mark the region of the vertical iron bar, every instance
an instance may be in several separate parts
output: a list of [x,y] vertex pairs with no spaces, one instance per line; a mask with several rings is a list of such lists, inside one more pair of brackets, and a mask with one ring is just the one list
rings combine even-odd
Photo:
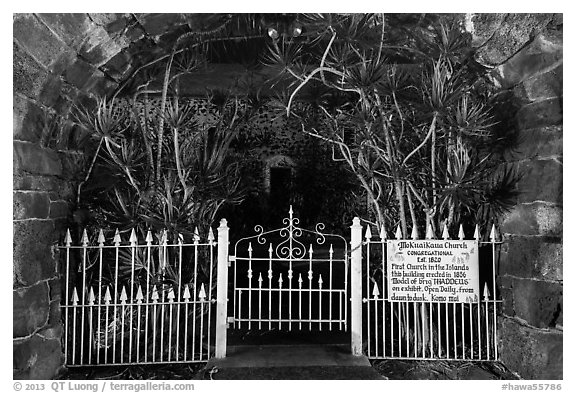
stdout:
[[465,331],[464,312],[464,303],[460,303],[461,313],[461,327],[462,331],[461,332],[462,352],[462,359],[465,359],[465,350],[466,346],[465,337]]
[[155,299],[154,298],[152,307],[153,315],[153,332],[152,337],[153,335],[152,342],[152,361],[155,362],[156,358],[156,339],[157,333],[156,335],[157,317],[157,300]]
[[429,343],[430,357],[432,357],[434,353],[433,348],[433,335],[432,322],[433,314],[432,303],[430,300],[429,305],[428,321],[429,323]]
[[385,288],[384,287],[384,282],[385,280],[383,278],[383,292],[382,307],[383,311],[382,320],[382,337],[383,353],[383,357],[386,357],[386,350],[387,344],[386,330],[387,321],[386,323],[387,307],[388,302],[387,297],[387,293]]
[[448,308],[448,302],[446,301],[444,302],[445,314],[446,338],[445,337],[446,344],[446,358],[449,358],[450,353],[449,340],[450,335],[449,332],[449,327]]
[[288,330],[291,331],[292,319],[292,279],[293,275],[292,254],[292,235],[290,235],[290,244],[289,259],[288,282]]
[[333,249],[332,244],[330,244],[329,255],[329,293],[328,291],[329,297],[329,329],[331,332],[332,328],[332,308],[333,286]]
[[72,335],[73,339],[72,340],[72,364],[76,364],[75,360],[76,356],[76,329],[77,319],[76,314],[78,302],[78,298],[77,294],[76,287],[74,287],[73,292],[73,298],[72,302],[73,312],[73,324]]
[[403,319],[403,303],[399,302],[397,303],[398,307],[398,323],[399,321],[398,328],[398,350],[399,356],[402,356],[402,336],[401,338],[403,323],[402,325]]
[[319,278],[319,288],[318,292],[319,296],[319,312],[318,316],[319,324],[319,331],[323,330],[322,329],[322,300],[322,278],[320,273]]
[[438,345],[438,352],[437,356],[439,357],[441,354],[441,331],[440,312],[440,303],[436,303],[437,311],[437,331],[438,337],[437,341]]
[[481,327],[480,329],[481,321],[481,306],[482,302],[479,300],[477,304],[477,325],[478,345],[478,359],[481,359],[481,352],[482,354],[481,347],[481,341],[482,343],[481,334]]
[[192,331],[191,354],[191,361],[195,361],[196,339],[196,319],[198,303],[196,291],[196,290],[195,286],[191,295],[192,297]]
[[168,303],[169,311],[169,318],[168,339],[168,351],[167,359],[169,363],[171,360],[172,334],[173,311],[174,306],[173,287],[172,285],[169,290],[168,299],[169,305]]
[[[163,361],[164,347],[164,336],[165,314],[165,310],[166,284],[164,284],[164,279],[163,282],[161,286],[161,292],[160,319],[161,317],[160,324],[160,361]],[[166,254],[164,254],[164,258],[166,258]]]
[[268,294],[268,316],[269,330],[271,330],[272,315],[271,311],[271,307],[272,301],[271,303],[272,289],[272,279],[273,275],[272,266],[272,254],[273,250],[272,248],[272,244],[270,244],[268,252],[269,254],[269,262],[268,279],[269,283]]
[[180,234],[177,234],[178,252],[178,283],[176,299],[177,314],[176,321],[176,329],[175,352],[175,360],[178,361],[179,359],[179,351],[180,329],[180,316],[181,310],[182,288],[182,253],[183,251],[182,238]]
[[120,358],[119,363],[123,363],[124,357],[124,342],[125,312],[126,301],[122,295],[126,294],[125,293],[125,287],[123,287],[123,292],[121,296],[121,341],[121,345]]
[[425,310],[426,310],[424,302],[420,302],[419,308],[420,316],[420,321],[422,330],[421,331],[422,346],[421,357],[424,358],[425,356],[425,345],[426,341],[425,339],[426,333],[426,329],[425,325],[427,321],[425,320],[427,319],[422,317],[425,315]]
[[302,284],[303,282],[302,277],[300,272],[298,281],[299,287],[299,330],[303,329],[302,328]]
[[[496,299],[497,294],[496,291],[496,233],[494,225],[493,227],[493,236],[491,236],[492,254],[492,281],[493,315],[493,330],[494,360],[498,360],[497,337],[497,325],[496,304],[497,306]],[[478,243],[477,248],[478,250]]]
[[418,342],[418,332],[419,334],[417,315],[417,304],[415,301],[413,304],[412,302],[413,314],[413,320],[414,340],[413,345],[414,353],[414,357],[418,356],[417,355]]
[[64,304],[66,305],[65,312],[65,324],[64,355],[64,360],[65,364],[68,364],[68,345],[69,317],[70,299],[69,294],[69,290],[70,282],[69,278],[70,266],[70,253],[71,239],[70,232],[71,231],[67,230],[65,239],[66,253],[66,268],[65,297]]
[[88,337],[90,338],[88,342],[88,364],[92,364],[92,349],[93,327],[93,319],[94,293],[91,285],[90,289],[88,303],[89,316],[88,314],[89,323],[88,321],[89,327],[89,335]]
[[394,306],[395,302],[391,302],[390,305],[391,312],[391,316],[390,321],[391,321],[390,326],[390,337],[391,351],[390,355],[393,357],[395,356],[394,353]]
[[129,339],[129,348],[128,361],[131,362],[132,361],[133,347],[133,319],[134,289],[135,265],[135,256],[137,244],[137,238],[133,227],[130,239],[131,251],[131,268],[130,291],[130,296],[129,300],[130,314]]
[[109,291],[109,287],[107,287],[107,289],[105,299],[105,344],[104,359],[104,363],[107,364],[108,352],[108,331],[109,311],[110,295]]
[[278,319],[279,325],[279,330],[281,330],[282,322],[281,323],[282,317],[282,284],[283,282],[282,277],[282,273],[280,273],[279,280],[279,315]]
[[252,258],[252,247],[250,242],[249,244],[248,253],[249,257],[248,264],[248,276],[247,274],[248,280],[248,327],[249,331],[251,329],[252,313]]
[[469,298],[469,313],[470,335],[470,359],[474,358],[473,352],[474,348],[473,341],[473,334],[474,328],[472,312],[473,312],[473,307],[472,300],[473,299]]
[[192,332],[192,360],[194,360],[195,351],[196,335],[196,313],[198,305],[197,301],[198,297],[197,277],[198,273],[198,255],[199,239],[198,228],[196,228],[194,235],[194,260],[193,283],[193,291],[192,295],[193,303],[193,309]]
[[259,321],[258,323],[258,327],[261,331],[262,327],[262,281],[263,281],[261,272],[260,271],[258,282],[259,287],[258,288],[258,317]]
[[[140,335],[141,327],[141,309],[142,301],[141,296],[136,298],[140,297],[137,300],[137,312],[138,316],[137,321],[137,334],[136,353],[136,361],[140,361],[140,354],[141,334]],[[139,292],[141,292],[141,286],[139,283]]]
[[210,254],[209,271],[209,282],[208,295],[209,303],[207,304],[208,310],[208,316],[207,331],[208,329],[207,338],[207,356],[210,357],[211,337],[211,312],[213,301],[212,295],[213,279],[213,271],[214,249],[215,244],[212,228],[210,228],[208,237],[209,243]]
[[185,302],[185,306],[184,311],[185,315],[184,318],[185,320],[184,327],[183,360],[186,361],[187,359],[187,355],[188,333],[188,308],[190,300],[190,297],[188,284],[184,284],[184,293],[183,298]]
[[488,296],[486,297],[485,298],[485,315],[486,335],[486,360],[490,360],[490,342],[489,321],[489,300]]
[[113,311],[113,338],[112,363],[116,363],[116,350],[117,334],[117,316],[118,294],[118,290],[119,250],[121,240],[120,235],[118,229],[116,229],[115,236],[113,240],[115,249],[115,261],[114,284],[114,297],[113,302],[114,306]]
[[453,338],[454,352],[454,356],[455,360],[457,357],[457,347],[456,343],[457,338],[456,325],[456,303],[452,303],[451,306],[452,306],[453,316],[453,325],[452,323],[453,331]]
[[[289,262],[289,267],[287,276],[288,280],[288,299],[289,303],[288,316],[288,330],[291,331],[291,316],[292,296],[291,292],[292,286],[292,261],[294,228],[294,224],[298,222],[298,220],[295,221],[293,218],[293,213],[292,206],[290,206],[289,213],[289,221],[288,219],[289,230],[288,234],[289,246],[288,256]],[[282,289],[280,284],[280,294]],[[281,312],[280,314],[280,320],[281,318]]]
[[151,262],[151,249],[153,238],[150,230],[148,230],[146,239],[147,255],[146,285],[145,308],[145,323],[144,330],[145,336],[144,340],[145,344],[144,349],[144,361],[146,362],[148,359],[148,336],[149,324],[148,326],[149,318],[149,312],[150,290]]
[[242,317],[241,316],[241,303],[242,293],[242,289],[238,289],[238,317],[239,327],[240,325],[240,321]]
[[84,325],[85,319],[86,297],[86,277],[87,257],[87,253],[88,239],[87,234],[85,228],[83,232],[82,243],[82,281],[81,304],[82,305],[81,312],[81,326],[80,349],[80,364],[83,364],[84,360]]
[[[377,305],[378,303],[378,299],[376,295],[374,297],[374,303],[375,323],[374,333],[375,339],[375,356],[378,357],[379,352],[379,348],[378,327],[378,309]],[[367,303],[370,303],[369,299]]]
[[96,364],[100,363],[99,349],[101,348],[101,328],[100,330],[101,322],[102,293],[102,284],[103,262],[103,250],[105,239],[101,228],[99,232],[98,244],[99,252],[98,250],[99,258],[99,264],[98,287],[98,306],[97,317],[98,321],[97,330],[97,343]]
[[343,302],[343,297],[347,296],[346,295],[344,292],[340,291],[339,294],[339,329],[342,330],[342,322],[343,316],[342,318]]
[[[348,287],[348,271],[349,261],[351,261],[351,255],[349,256],[346,249],[345,255],[344,282],[343,302],[344,312],[344,332],[349,331],[347,330],[348,324],[347,326],[348,315],[347,310],[348,312],[348,302],[346,299],[346,297],[348,293],[347,289]],[[346,244],[346,248],[347,250],[347,246]]]
[[410,320],[410,314],[409,312],[410,304],[407,302],[404,303],[404,308],[406,321],[405,325],[406,337],[406,352],[407,356],[410,356],[410,333],[409,329],[410,323],[409,318]]
[[203,360],[202,357],[203,342],[204,316],[204,307],[205,297],[201,297],[200,300],[200,335],[199,356],[199,361]]

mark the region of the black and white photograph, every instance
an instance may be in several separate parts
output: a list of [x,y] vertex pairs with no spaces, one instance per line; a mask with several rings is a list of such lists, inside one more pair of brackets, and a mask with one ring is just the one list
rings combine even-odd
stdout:
[[[12,391],[215,390],[213,381],[251,381],[251,385],[217,385],[229,389],[277,389],[269,380],[311,381],[297,389],[344,391],[354,387],[333,382],[351,380],[371,388],[457,391],[482,386],[484,391],[529,390],[570,391],[564,380],[563,190],[563,13],[527,12],[457,12],[476,8],[472,3],[432,12],[387,12],[387,5],[370,3],[365,12],[258,12],[257,4],[235,13],[148,13],[12,12],[13,96],[12,237],[13,241],[12,322]],[[312,8],[337,9],[325,3]]]

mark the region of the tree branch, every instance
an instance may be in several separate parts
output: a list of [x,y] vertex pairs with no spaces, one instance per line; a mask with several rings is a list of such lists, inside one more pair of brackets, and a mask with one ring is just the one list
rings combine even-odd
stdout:
[[[290,111],[291,104],[295,96],[301,88],[311,80],[316,73],[321,72],[330,72],[338,76],[345,76],[342,72],[330,67],[318,67],[309,74],[298,86],[291,95],[287,107],[287,115],[289,115]],[[355,89],[351,91],[359,92]]]
[[437,112],[435,112],[434,115],[433,119],[428,132],[425,138],[422,142],[422,143],[406,156],[401,165],[404,166],[410,157],[413,155],[424,146],[434,131],[437,117]]
[[98,157],[99,152],[101,148],[104,137],[101,137],[99,142],[95,153],[90,166],[84,180],[79,183],[77,189],[77,205],[78,207],[80,203],[80,199],[81,189],[82,187],[89,179],[93,170],[93,168]]

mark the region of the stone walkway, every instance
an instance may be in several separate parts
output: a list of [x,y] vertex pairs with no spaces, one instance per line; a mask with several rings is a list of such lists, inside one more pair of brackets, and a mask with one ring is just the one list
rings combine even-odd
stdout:
[[365,356],[354,356],[350,354],[349,345],[252,345],[228,347],[227,357],[223,359],[213,359],[209,361],[206,368],[211,379],[232,380],[323,380],[329,379],[350,380],[371,380],[386,379],[373,369]]
[[369,361],[366,356],[356,356],[350,355],[350,344],[310,342],[297,344],[287,343],[273,345],[267,344],[229,345],[227,352],[227,357],[223,359],[212,359],[207,363],[96,367],[71,368],[61,375],[59,379],[110,379],[133,380],[154,379],[179,380],[362,380],[514,380],[519,378],[508,371],[498,362],[431,361],[400,360],[396,359]]

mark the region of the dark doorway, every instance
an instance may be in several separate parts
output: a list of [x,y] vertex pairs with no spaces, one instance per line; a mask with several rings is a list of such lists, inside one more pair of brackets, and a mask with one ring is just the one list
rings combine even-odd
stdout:
[[270,190],[269,207],[270,219],[269,223],[273,225],[280,225],[283,217],[287,217],[291,199],[292,173],[292,169],[287,167],[272,167],[270,170]]

